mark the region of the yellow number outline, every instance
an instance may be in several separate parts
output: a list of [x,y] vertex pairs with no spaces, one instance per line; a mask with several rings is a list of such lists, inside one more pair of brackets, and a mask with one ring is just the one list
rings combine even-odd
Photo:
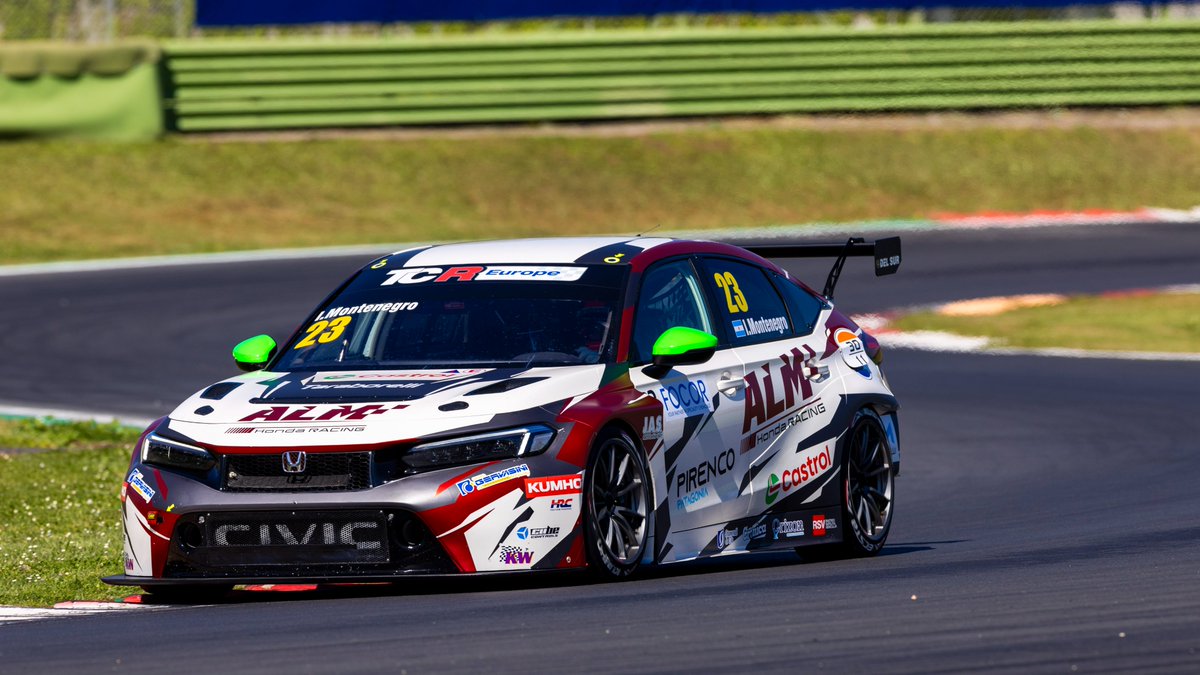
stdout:
[[352,321],[352,316],[342,316],[331,321],[319,320],[305,329],[307,336],[295,345],[294,349],[300,349],[314,346],[318,343],[325,344],[335,341],[340,337]]
[[730,315],[748,311],[748,304],[745,297],[741,291],[735,276],[730,272],[727,271],[723,273],[715,273],[714,278],[718,287],[724,291]]

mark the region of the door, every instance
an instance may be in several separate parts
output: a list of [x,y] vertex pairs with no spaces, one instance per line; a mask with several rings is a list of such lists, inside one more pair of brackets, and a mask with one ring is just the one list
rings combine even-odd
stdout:
[[[644,272],[635,310],[631,347],[631,382],[639,391],[658,400],[662,408],[661,431],[663,440],[649,456],[657,502],[654,526],[656,562],[693,558],[712,543],[714,529],[744,513],[744,505],[738,502],[740,471],[737,447],[742,414],[741,395],[744,373],[742,364],[714,320],[693,263],[686,258],[661,262]],[[653,343],[666,329],[679,326],[693,328],[718,336],[720,343],[713,357],[703,364],[678,366],[657,378],[647,374],[645,366],[650,363]]]
[[[708,256],[702,260],[705,277],[719,293],[716,315],[731,328],[733,350],[745,368],[745,395],[738,427],[740,434],[739,455],[751,474],[742,495],[747,501],[747,516],[806,508],[837,490],[835,446],[823,432],[836,414],[840,391],[837,379],[820,375],[819,357],[827,348],[821,318],[828,305],[790,280],[750,262]],[[770,527],[752,527],[759,538],[751,547],[766,546],[782,541],[773,520]]]

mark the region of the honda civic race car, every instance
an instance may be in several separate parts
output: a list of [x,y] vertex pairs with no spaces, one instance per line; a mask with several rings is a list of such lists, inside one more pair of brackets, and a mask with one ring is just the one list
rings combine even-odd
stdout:
[[[880,345],[830,302],[846,257],[873,256],[877,275],[897,271],[900,239],[746,249],[719,243],[652,238],[566,238],[428,246],[401,251],[372,261],[328,296],[281,346],[264,334],[237,344],[232,355],[244,373],[204,388],[141,434],[121,491],[125,573],[104,580],[164,594],[266,582],[384,581],[412,575],[589,568],[603,577],[625,578],[643,566],[777,549],[817,547],[826,555],[872,555],[888,538],[899,459],[898,404],[882,372]],[[761,255],[775,258],[825,256],[836,259],[822,294],[816,292]]]

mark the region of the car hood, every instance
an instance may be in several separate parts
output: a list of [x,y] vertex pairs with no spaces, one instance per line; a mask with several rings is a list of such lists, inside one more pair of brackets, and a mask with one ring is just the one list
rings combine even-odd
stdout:
[[[543,407],[597,390],[606,368],[602,364],[551,368],[258,372],[240,375],[215,384],[186,399],[169,417],[169,428],[197,442],[225,447],[368,445],[412,439],[490,423],[503,424],[506,415]],[[511,421],[515,424],[527,423],[516,417]]]

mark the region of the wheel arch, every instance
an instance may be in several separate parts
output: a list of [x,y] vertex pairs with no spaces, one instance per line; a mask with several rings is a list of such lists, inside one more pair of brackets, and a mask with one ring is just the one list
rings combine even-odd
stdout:
[[[652,473],[653,469],[649,456],[646,452],[640,434],[629,421],[621,417],[613,417],[597,427],[592,437],[589,447],[589,455],[594,450],[596,441],[606,430],[615,429],[625,433],[633,440],[635,449],[641,453],[645,460],[647,471]],[[657,496],[653,476],[651,478],[649,485],[651,504],[657,505]]]
[[[856,413],[862,409],[869,409],[883,420],[890,415],[894,421],[894,428],[896,439],[894,447],[892,440],[888,439],[894,475],[899,475],[900,465],[900,449],[899,444],[900,426],[898,412],[901,406],[895,396],[882,393],[869,393],[865,394],[855,394],[847,396],[845,426],[847,430]],[[888,426],[885,422],[885,431]]]

